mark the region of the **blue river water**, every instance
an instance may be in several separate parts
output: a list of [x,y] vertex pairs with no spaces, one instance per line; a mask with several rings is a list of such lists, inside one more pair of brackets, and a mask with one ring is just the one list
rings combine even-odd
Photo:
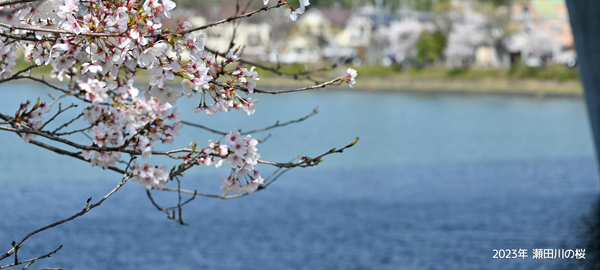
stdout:
[[[600,183],[584,103],[579,99],[539,99],[516,97],[321,91],[286,95],[260,96],[256,114],[252,117],[236,112],[209,117],[204,114],[184,113],[183,119],[226,131],[234,127],[249,130],[300,118],[319,106],[319,114],[303,122],[256,135],[257,139],[272,136],[258,147],[263,159],[286,162],[298,155],[316,156],[334,147],[340,148],[360,136],[359,144],[341,154],[327,156],[322,164],[313,168],[291,170],[267,189],[237,200],[199,198],[184,207],[183,218],[188,227],[169,220],[152,206],[139,184],[131,181],[98,208],[75,220],[32,237],[18,253],[23,260],[64,246],[57,254],[34,263],[32,268],[96,269],[597,269],[600,264]],[[113,188],[120,176],[24,143],[13,134],[0,131],[0,253],[10,249],[11,242],[44,225],[67,217],[80,210],[89,196],[97,200]],[[45,97],[46,90],[37,84],[14,83],[1,85],[0,111],[13,115],[20,101]],[[220,176],[227,176],[226,170],[202,168],[188,173],[182,183],[184,188],[218,192]],[[533,259],[533,249],[586,249],[585,259]],[[205,131],[186,127],[181,132],[181,141],[168,147],[186,146],[193,138],[201,144],[220,137]],[[495,249],[525,249],[529,257],[505,259],[493,258]],[[176,203],[176,194],[153,192],[162,204]],[[181,99],[180,110],[193,107],[198,100]],[[261,174],[268,175],[272,168],[262,165]]]

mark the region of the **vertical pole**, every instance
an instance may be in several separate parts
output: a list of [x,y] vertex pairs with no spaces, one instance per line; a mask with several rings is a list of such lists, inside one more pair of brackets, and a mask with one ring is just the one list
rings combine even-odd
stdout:
[[597,162],[600,160],[600,63],[600,1],[596,0],[566,0],[578,59],[579,70],[581,79],[584,89],[589,118],[596,152]]

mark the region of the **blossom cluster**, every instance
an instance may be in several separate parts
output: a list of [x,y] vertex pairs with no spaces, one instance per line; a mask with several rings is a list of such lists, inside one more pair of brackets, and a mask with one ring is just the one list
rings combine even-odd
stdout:
[[347,73],[345,76],[345,82],[348,83],[349,87],[353,88],[353,86],[356,82],[355,79],[357,76],[358,75],[356,70],[352,69],[353,68],[349,68],[347,69]]
[[16,53],[19,48],[17,44],[13,43],[9,44],[0,39],[0,80],[9,77],[11,73],[12,68],[16,65],[16,60],[17,58]]
[[[191,23],[183,22],[174,30],[163,29],[163,20],[170,17],[175,4],[172,0],[117,0],[113,1],[47,0],[34,3],[29,1],[0,7],[0,35],[11,38],[0,40],[0,79],[9,78],[16,62],[18,49],[25,49],[24,55],[34,67],[44,65],[52,66],[51,77],[68,83],[61,98],[73,97],[85,103],[82,114],[89,127],[85,131],[92,142],[81,147],[81,156],[95,166],[105,169],[116,165],[123,153],[142,154],[143,161],[134,163],[131,169],[133,179],[146,188],[161,188],[174,176],[165,166],[155,165],[146,160],[156,153],[154,143],[172,143],[179,135],[181,115],[175,107],[179,98],[183,97],[200,99],[194,112],[204,112],[209,115],[236,109],[250,115],[255,112],[255,104],[260,100],[241,95],[255,93],[259,76],[254,67],[248,68],[235,64],[239,59],[240,47],[232,48],[225,54],[205,50],[205,35],[193,28]],[[210,141],[207,147],[184,156],[184,168],[200,164],[219,167],[224,163],[231,163],[232,175],[221,181],[225,192],[254,192],[264,180],[255,168],[260,157],[256,148],[258,141],[249,135],[245,137],[233,129],[224,139],[224,143]],[[49,112],[50,106],[38,101],[31,109],[29,100],[16,112],[14,124],[28,129],[39,130],[43,125],[43,113]],[[309,0],[300,0],[300,7],[294,8],[288,3],[291,20],[296,20],[309,4]],[[142,87],[136,79],[140,70],[146,70],[149,81]],[[352,87],[357,72],[349,69],[345,80]],[[37,135],[31,133],[22,133],[23,141],[28,142]],[[171,87],[176,77],[181,78],[181,90]],[[263,0],[266,6],[269,0]]]
[[131,167],[132,171],[132,181],[138,181],[141,185],[141,186],[147,189],[156,188],[162,189],[169,180],[169,174],[167,171],[167,166],[158,166],[145,162],[141,166],[136,159]]
[[[27,100],[25,103],[21,103],[19,108],[15,115],[15,125],[19,127],[24,127],[28,129],[34,130],[38,130],[42,127],[44,119],[41,114],[50,112],[50,106],[44,102],[40,103],[39,98],[37,102],[30,110],[31,101]],[[21,136],[26,143],[30,140],[36,137],[37,135],[30,133],[22,133]]]
[[[177,108],[171,111],[171,105],[167,103],[163,105],[157,97],[146,99],[137,97],[139,91],[132,87],[127,91],[131,99],[131,103],[112,102],[105,104],[100,103],[104,98],[102,84],[98,82],[88,84],[86,91],[90,91],[90,96],[97,97],[92,104],[82,111],[84,118],[91,126],[89,132],[93,134],[93,142],[96,147],[122,147],[126,149],[141,151],[143,157],[147,158],[151,156],[154,149],[153,144],[158,141],[165,143],[172,143],[179,134],[178,131],[182,128],[181,122],[181,113],[177,112]],[[120,157],[120,151],[104,151],[84,150],[83,153],[86,160],[91,160],[92,164],[104,168],[115,164]],[[173,121],[169,125],[167,120]]]
[[209,140],[209,146],[184,156],[184,163],[179,167],[190,167],[199,164],[203,164],[207,166],[214,166],[217,168],[221,167],[225,162],[231,164],[231,173],[228,178],[225,178],[220,181],[223,185],[222,188],[225,193],[238,193],[244,191],[250,193],[255,191],[264,181],[255,167],[258,163],[260,156],[256,147],[258,143],[257,139],[253,139],[251,135],[243,136],[235,128],[231,132],[224,136],[224,144],[219,141],[214,142]]
[[[258,154],[256,146],[259,142],[248,135],[244,138],[237,130],[233,129],[230,133],[225,136],[224,140],[230,144],[230,145],[227,157],[225,161],[231,164],[232,172],[230,176],[220,181],[223,185],[222,190],[226,192],[238,193],[242,191],[250,193],[255,191],[259,185],[263,184],[264,179],[260,175],[254,168],[260,158],[260,154]],[[245,176],[248,177],[243,184],[244,180],[239,180]]]

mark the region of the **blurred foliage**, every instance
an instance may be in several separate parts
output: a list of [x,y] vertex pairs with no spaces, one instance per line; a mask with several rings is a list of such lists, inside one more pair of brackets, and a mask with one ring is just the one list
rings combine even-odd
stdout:
[[567,68],[561,65],[549,65],[545,66],[537,67],[528,66],[523,63],[519,63],[512,66],[508,71],[508,76],[512,78],[531,78],[549,80],[556,80],[563,81],[570,80],[579,79],[579,74],[577,69]]
[[434,62],[440,59],[442,52],[446,45],[447,39],[447,35],[440,31],[431,32],[427,30],[423,30],[416,45],[417,51],[416,60],[423,62]]

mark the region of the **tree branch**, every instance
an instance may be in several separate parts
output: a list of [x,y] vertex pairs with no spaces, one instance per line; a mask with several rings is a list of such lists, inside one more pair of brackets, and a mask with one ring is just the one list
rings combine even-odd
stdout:
[[304,121],[318,113],[318,107],[317,107],[309,114],[299,119],[289,121],[282,124],[280,124],[278,120],[274,125],[259,129],[243,132],[241,132],[241,135],[245,135],[255,133],[262,132],[276,128],[281,127],[288,126],[286,125],[297,123]]
[[[245,132],[241,132],[241,135],[245,135],[255,133],[262,132],[279,127],[287,126],[287,125],[301,122],[309,118],[318,113],[318,108],[315,108],[311,113],[299,119],[289,121],[282,124],[280,124],[278,120],[274,125],[263,128]],[[180,123],[190,126],[200,128],[223,136],[228,134],[230,132],[224,132],[220,131],[198,124],[186,121],[180,121]]]
[[287,4],[285,1],[280,1],[274,6],[266,6],[256,10],[246,13],[239,15],[240,16],[235,15],[219,21],[208,24],[198,27],[189,29],[178,33],[179,34],[185,34],[201,30],[215,26],[221,24],[233,21],[239,19],[249,17],[257,13],[280,7]]
[[[280,77],[291,78],[295,80],[299,80],[306,79],[311,81],[316,84],[320,84],[320,82],[309,77],[310,74],[322,72],[332,70],[339,66],[339,62],[343,62],[349,58],[347,57],[341,61],[333,63],[332,65],[327,67],[311,70],[294,73],[289,73],[280,71],[280,68],[269,67],[265,65],[255,62],[241,58],[236,61],[243,64],[251,65],[256,67],[276,74]],[[205,47],[205,50],[210,52],[217,55],[217,51],[209,48]],[[220,57],[224,57],[227,55],[224,53],[219,53]]]
[[[294,89],[290,89],[273,91],[257,89],[252,90],[254,93],[273,94],[273,95],[277,94],[297,92],[317,89],[326,87],[342,80],[346,76],[342,76],[334,79],[321,84],[316,85],[312,86]],[[211,80],[211,82],[222,87],[232,87],[246,93],[250,93],[246,87],[238,85],[231,85],[220,82],[216,80]]]
[[306,167],[310,167],[318,165],[322,161],[322,157],[335,153],[342,153],[346,149],[354,146],[358,142],[359,138],[358,136],[353,142],[339,149],[334,148],[325,153],[313,158],[306,157],[302,157],[300,161],[295,163],[291,162],[285,163],[277,163],[268,161],[260,160],[258,161],[259,163],[272,165],[276,167],[283,168]]
[[0,6],[16,5],[17,4],[33,2],[44,1],[42,0],[0,0]]

